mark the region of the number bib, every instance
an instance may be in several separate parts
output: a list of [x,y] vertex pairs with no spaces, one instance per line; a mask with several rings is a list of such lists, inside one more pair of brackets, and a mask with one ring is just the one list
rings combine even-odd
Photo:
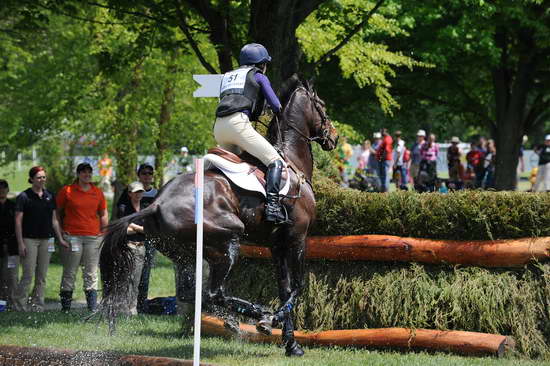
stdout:
[[247,73],[254,67],[248,67],[244,68],[241,68],[225,73],[222,79],[220,90],[220,97],[229,94],[244,94],[244,90],[246,81]]

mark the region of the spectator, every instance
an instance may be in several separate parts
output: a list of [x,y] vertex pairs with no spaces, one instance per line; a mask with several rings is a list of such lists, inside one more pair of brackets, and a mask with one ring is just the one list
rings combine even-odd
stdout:
[[350,160],[353,155],[353,149],[351,145],[347,141],[347,139],[344,135],[342,138],[342,142],[339,149],[339,158],[342,165],[340,171],[341,169],[341,176],[345,186],[347,186],[350,167]]
[[411,158],[410,175],[413,181],[416,190],[418,184],[417,180],[420,168],[420,164],[422,159],[421,152],[422,147],[425,143],[425,138],[426,134],[424,130],[420,129],[417,133],[417,138],[411,149]]
[[357,160],[358,160],[358,168],[366,172],[368,172],[368,166],[369,160],[371,153],[371,143],[368,139],[363,142],[361,149],[361,152]]
[[180,148],[180,156],[178,160],[179,169],[179,173],[177,174],[182,174],[192,172],[193,170],[191,157],[189,155],[188,147],[184,146]]
[[[19,255],[22,268],[22,275],[15,293],[14,309],[18,311],[44,311],[44,293],[46,285],[46,279],[53,243],[53,237],[54,231],[61,246],[68,246],[61,233],[55,211],[56,207],[54,195],[45,189],[46,179],[46,173],[43,167],[37,166],[30,169],[28,182],[32,185],[16,197],[15,219],[15,230],[18,246]],[[33,290],[29,302],[29,288],[35,276]]]
[[396,143],[396,147],[394,155],[394,159],[395,165],[394,164],[395,180],[395,184],[397,189],[407,190],[408,178],[408,163],[406,155],[407,150],[405,145],[405,141],[401,139],[401,131],[395,131]]
[[434,134],[430,134],[427,142],[422,145],[421,152],[421,157],[422,157],[420,170],[424,170],[426,174],[426,178],[423,183],[428,191],[435,191],[435,182],[437,178],[437,160],[439,153],[439,146],[436,142],[436,137]]
[[484,160],[484,167],[486,174],[484,186],[485,189],[494,188],[495,173],[496,153],[496,148],[494,140],[490,139],[487,143],[486,148],[486,152]]
[[375,132],[373,135],[373,144],[371,145],[369,159],[367,166],[368,171],[374,173],[374,185],[377,187],[378,191],[381,184],[379,177],[379,163],[376,156],[376,151],[380,145],[382,136],[380,132]]
[[112,165],[112,161],[105,152],[102,158],[98,161],[99,173],[101,178],[100,185],[103,191],[107,192],[111,192]]
[[524,158],[525,146],[528,141],[528,136],[524,135],[522,139],[522,143],[520,149],[518,162],[517,173],[517,187],[519,187],[520,177],[521,179],[521,174],[525,172],[525,163]]
[[460,140],[458,137],[454,136],[451,139],[451,144],[447,151],[447,159],[449,175],[449,183],[453,183],[452,184],[453,189],[459,189],[462,187],[463,167],[461,161],[462,152],[459,146]]
[[389,188],[391,173],[393,154],[393,140],[387,131],[384,127],[381,131],[382,141],[378,148],[376,152],[376,156],[379,163],[379,177],[381,182],[380,191],[383,192],[387,192]]
[[[153,267],[156,250],[150,241],[146,240],[145,243],[145,257],[140,281],[137,308],[138,313],[147,313],[147,304],[149,283],[151,268]],[[144,186],[144,191],[140,203],[141,208],[144,209],[148,207],[154,200],[158,192],[156,188],[153,187],[154,173],[154,169],[149,163],[143,163],[138,168],[137,173],[138,181]],[[117,203],[117,207],[130,204],[130,198],[128,194],[128,189],[125,189],[121,195]]]
[[86,297],[88,310],[95,311],[97,304],[97,285],[98,281],[97,274],[101,242],[101,232],[108,224],[107,206],[103,192],[92,183],[92,166],[87,163],[80,163],[76,170],[77,177],[73,184],[64,186],[59,192],[56,200],[58,217],[62,218],[64,235],[71,244],[67,248],[63,248],[61,254],[63,265],[63,272],[60,290],[60,298],[63,311],[70,311],[76,275],[79,265],[83,263],[83,274],[84,290]]
[[[127,235],[128,245],[132,252],[132,257],[134,262],[128,294],[128,307],[127,312],[131,315],[137,315],[137,310],[138,294],[146,252],[145,245],[145,236],[143,226],[143,219],[139,220],[133,220],[130,224],[127,230]],[[129,197],[129,204],[120,204],[118,210],[119,217],[127,216],[140,211],[144,207],[141,203],[145,188],[141,182],[133,182],[128,186],[127,190]]]
[[482,188],[484,177],[485,179],[485,168],[484,164],[485,158],[485,140],[482,136],[477,142],[473,144],[472,149],[468,153],[466,157],[468,164],[468,170],[472,170],[475,175],[475,179],[474,188]]
[[539,156],[538,169],[536,177],[536,181],[532,191],[536,192],[545,192],[550,191],[550,134],[547,134],[545,137],[544,145],[536,148],[535,151]]
[[14,307],[15,293],[17,287],[19,258],[18,255],[18,246],[15,231],[15,203],[7,198],[9,191],[9,186],[7,181],[2,179],[0,182],[0,299],[7,300],[7,304],[10,309]]

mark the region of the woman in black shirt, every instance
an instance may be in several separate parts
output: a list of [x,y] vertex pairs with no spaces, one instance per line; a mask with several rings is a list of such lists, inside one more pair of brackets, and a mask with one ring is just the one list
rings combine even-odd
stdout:
[[[137,314],[137,305],[138,289],[142,273],[145,256],[145,237],[142,220],[133,220],[130,224],[127,230],[127,235],[128,245],[132,250],[134,261],[133,272],[131,275],[131,279],[127,303],[128,308],[121,311],[131,315]],[[124,217],[140,211],[143,207],[141,200],[145,191],[142,182],[133,182],[128,187],[129,202],[119,204],[118,209],[118,217]]]

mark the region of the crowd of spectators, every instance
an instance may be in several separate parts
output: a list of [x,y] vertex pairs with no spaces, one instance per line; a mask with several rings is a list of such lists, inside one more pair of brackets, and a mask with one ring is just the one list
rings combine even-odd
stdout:
[[[372,142],[367,139],[362,143],[360,152],[357,158],[357,168],[353,176],[345,177],[344,185],[366,191],[375,192],[387,192],[392,180],[397,190],[406,190],[410,188],[420,192],[438,192],[445,193],[449,191],[464,189],[490,189],[495,188],[496,147],[494,141],[481,136],[471,141],[470,150],[466,155],[460,147],[464,145],[456,135],[452,137],[446,151],[446,156],[448,171],[448,177],[443,178],[438,176],[437,162],[442,152],[434,134],[428,134],[422,129],[418,130],[414,143],[408,149],[406,143],[403,139],[401,131],[397,131],[391,136],[386,129],[374,133]],[[532,190],[538,192],[550,190],[550,135],[546,135],[544,145],[536,146],[534,150],[539,157],[538,171],[533,172],[533,183]],[[518,166],[518,174],[524,171],[523,150],[522,144]],[[525,136],[523,144],[527,141]]]
[[[88,310],[95,311],[98,303],[98,271],[102,234],[108,223],[107,203],[103,191],[92,182],[93,170],[89,163],[80,163],[76,169],[76,179],[70,184],[63,186],[56,195],[46,189],[47,175],[46,169],[38,165],[30,169],[28,180],[31,186],[17,195],[15,202],[8,199],[9,185],[6,180],[0,180],[0,300],[7,300],[8,309],[16,311],[43,311],[47,274],[51,256],[57,242],[63,271],[59,286],[60,303],[62,311],[70,311],[78,268],[82,266],[83,286]],[[147,312],[147,303],[150,273],[155,253],[153,246],[145,239],[142,222],[135,220],[129,225],[127,235],[128,244],[134,255],[134,270],[125,312],[130,315]],[[141,164],[137,171],[138,181],[131,183],[115,203],[117,216],[122,217],[140,211],[152,203],[158,192],[153,186],[154,168],[148,164]]]

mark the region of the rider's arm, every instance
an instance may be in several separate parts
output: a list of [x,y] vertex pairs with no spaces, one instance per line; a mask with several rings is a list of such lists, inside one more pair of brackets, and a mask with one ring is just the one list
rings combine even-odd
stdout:
[[280,112],[281,108],[281,104],[278,98],[272,88],[269,80],[264,74],[260,73],[256,73],[255,78],[261,88],[262,93],[263,93],[268,104],[275,113]]

